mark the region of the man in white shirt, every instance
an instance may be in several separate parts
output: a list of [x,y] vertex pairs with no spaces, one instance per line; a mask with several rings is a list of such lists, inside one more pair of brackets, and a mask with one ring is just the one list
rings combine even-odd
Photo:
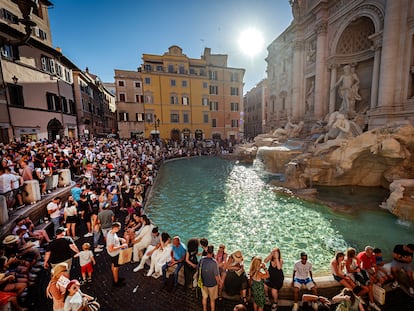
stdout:
[[14,182],[12,178],[9,174],[6,174],[4,167],[0,167],[0,194],[4,196],[5,196],[7,204],[8,209],[12,209],[12,208],[14,204],[13,187],[13,182]]
[[47,207],[47,211],[50,217],[50,219],[54,226],[54,234],[56,234],[56,230],[60,227],[60,217],[61,201],[60,197],[55,197],[52,201],[48,203]]

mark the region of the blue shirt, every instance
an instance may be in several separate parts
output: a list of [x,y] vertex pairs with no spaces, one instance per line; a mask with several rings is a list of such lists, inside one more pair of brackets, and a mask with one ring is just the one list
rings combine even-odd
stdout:
[[184,257],[186,253],[186,249],[184,245],[180,242],[180,244],[177,248],[174,244],[172,247],[173,255],[174,259],[178,261]]
[[79,187],[75,187],[71,189],[71,194],[74,200],[77,202],[80,200],[80,196],[82,192],[82,189]]

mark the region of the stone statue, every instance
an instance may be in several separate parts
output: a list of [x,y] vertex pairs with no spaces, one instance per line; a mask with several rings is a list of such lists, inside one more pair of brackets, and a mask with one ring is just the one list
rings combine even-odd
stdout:
[[349,65],[345,65],[343,68],[343,75],[341,75],[339,79],[334,86],[333,90],[339,85],[339,94],[342,99],[341,107],[339,111],[342,113],[351,117],[355,115],[355,102],[361,100],[361,96],[358,94],[359,90],[359,85],[360,81],[356,73],[354,68]]
[[314,81],[312,80],[308,91],[306,94],[306,111],[309,112],[314,112]]
[[330,139],[343,138],[348,138],[350,130],[350,125],[349,121],[345,118],[345,116],[337,111],[335,111],[329,116],[329,120],[327,126],[327,133],[324,135],[319,136],[315,142],[315,146],[317,144],[323,139],[324,142],[326,142]]
[[288,121],[285,126],[284,129],[286,132],[287,137],[291,138],[295,138],[298,137],[304,126],[304,122],[302,121],[297,124],[292,123],[291,121],[291,117],[289,115],[288,120]]

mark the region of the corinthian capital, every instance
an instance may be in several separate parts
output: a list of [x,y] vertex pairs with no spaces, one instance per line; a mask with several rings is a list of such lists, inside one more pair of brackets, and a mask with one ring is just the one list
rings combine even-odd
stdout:
[[325,21],[321,21],[317,23],[315,27],[315,31],[318,35],[322,34],[326,34],[327,32],[327,27],[328,23]]

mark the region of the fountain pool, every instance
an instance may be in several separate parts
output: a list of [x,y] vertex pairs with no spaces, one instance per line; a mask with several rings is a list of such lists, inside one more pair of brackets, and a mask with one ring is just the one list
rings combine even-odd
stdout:
[[[382,248],[385,259],[390,259],[393,246],[399,243],[413,243],[414,231],[414,224],[401,222],[396,217],[374,205],[368,207],[364,199],[358,207],[358,188],[347,198],[355,203],[352,211],[345,213],[335,211],[321,204],[310,203],[297,198],[280,195],[273,191],[262,171],[256,171],[254,167],[240,164],[220,158],[206,157],[182,159],[165,163],[161,168],[147,205],[147,213],[160,230],[169,232],[171,236],[179,235],[184,243],[191,237],[205,237],[215,246],[224,243],[228,252],[241,249],[248,264],[250,258],[256,255],[264,257],[276,246],[280,248],[285,262],[284,268],[285,272],[291,270],[301,251],[307,252],[316,274],[329,271],[329,263],[336,250],[346,250],[350,245],[360,251],[366,244]],[[336,196],[346,200],[347,192],[337,188]],[[375,193],[367,200],[382,202],[383,193],[376,197]]]

